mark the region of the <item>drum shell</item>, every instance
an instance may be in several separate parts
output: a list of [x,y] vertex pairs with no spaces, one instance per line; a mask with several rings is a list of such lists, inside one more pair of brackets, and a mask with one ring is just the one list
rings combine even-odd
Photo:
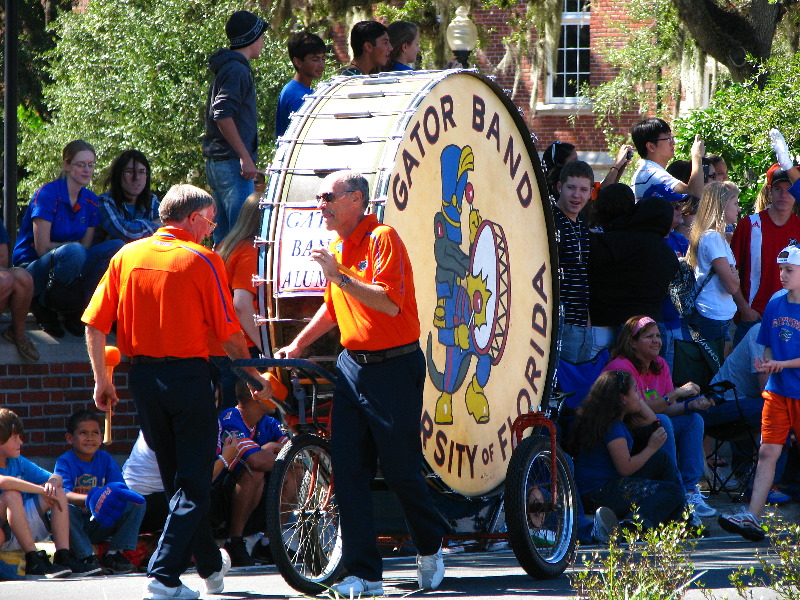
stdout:
[[[510,427],[517,414],[537,408],[550,388],[558,315],[557,263],[552,215],[536,151],[524,122],[510,100],[493,82],[473,72],[447,71],[373,77],[339,78],[319,88],[293,117],[271,167],[262,237],[276,242],[263,246],[259,273],[269,281],[281,281],[276,250],[291,239],[280,211],[299,205],[312,206],[322,176],[343,168],[357,169],[369,179],[374,212],[401,235],[411,258],[428,369],[420,433],[430,479],[442,490],[472,497],[490,494],[501,488],[512,448]],[[287,344],[303,325],[294,319],[311,316],[320,301],[318,290],[309,296],[276,297],[276,283],[270,283],[261,295],[262,314],[276,319],[271,328],[273,346]],[[335,340],[330,337],[311,352],[335,355]]]

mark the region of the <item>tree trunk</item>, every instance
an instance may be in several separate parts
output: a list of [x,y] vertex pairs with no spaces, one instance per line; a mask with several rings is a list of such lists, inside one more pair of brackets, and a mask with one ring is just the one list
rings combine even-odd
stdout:
[[772,44],[777,25],[785,13],[787,4],[795,4],[797,0],[787,0],[775,2],[768,0],[754,0],[735,9],[730,3],[728,8],[723,8],[714,0],[672,0],[681,20],[691,33],[700,48],[728,68],[734,82],[742,82],[758,74],[758,66],[770,56]]

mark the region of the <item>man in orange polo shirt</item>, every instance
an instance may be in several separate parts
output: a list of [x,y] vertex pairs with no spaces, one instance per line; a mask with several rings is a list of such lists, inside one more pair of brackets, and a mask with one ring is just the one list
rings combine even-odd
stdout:
[[[232,359],[250,358],[232,303],[222,259],[199,243],[213,231],[215,211],[213,197],[190,184],[172,187],[160,204],[159,215],[164,225],[151,237],[127,244],[114,256],[82,318],[86,325],[87,345],[95,379],[94,399],[98,409],[106,411],[119,402],[113,382],[107,375],[104,352],[105,338],[116,320],[118,349],[132,358],[128,381],[147,444],[154,450],[166,492],[171,497],[169,513],[161,539],[148,568],[149,581],[143,593],[144,600],[197,599],[200,594],[179,581],[193,556],[198,574],[206,580],[207,593],[221,593],[230,559],[215,543],[207,517],[218,427],[208,362],[209,331],[214,333]],[[271,387],[253,368],[247,370],[263,387],[258,398],[269,398]]]
[[[383,476],[401,502],[418,555],[418,582],[421,588],[436,589],[445,575],[441,549],[442,527],[421,473],[422,453],[419,429],[426,364],[418,343],[420,331],[411,265],[403,243],[393,228],[379,223],[375,215],[365,215],[369,198],[368,182],[359,172],[338,171],[324,178],[317,197],[326,228],[339,234],[330,249],[312,250],[312,258],[319,263],[328,282],[324,304],[292,343],[277,352],[278,357],[298,358],[309,345],[338,324],[344,349],[337,361],[338,376],[332,411],[332,464],[336,479],[336,496],[339,504],[343,546],[343,565],[350,575],[333,587],[342,597],[382,595],[382,564],[374,524],[370,485],[379,459]],[[358,278],[341,273],[340,265],[358,274]]]

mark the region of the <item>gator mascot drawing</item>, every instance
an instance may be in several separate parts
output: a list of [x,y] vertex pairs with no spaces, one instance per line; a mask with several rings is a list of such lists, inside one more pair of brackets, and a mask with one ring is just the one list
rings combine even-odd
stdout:
[[[432,323],[437,331],[439,344],[445,347],[445,361],[443,372],[439,371],[433,359],[433,333],[428,334],[426,358],[428,370],[433,384],[440,393],[435,409],[435,423],[442,425],[453,424],[452,396],[464,385],[473,357],[476,361],[475,370],[464,392],[467,411],[479,425],[490,422],[490,403],[483,391],[490,377],[492,365],[499,362],[505,342],[505,330],[496,326],[498,320],[507,325],[507,309],[510,291],[507,286],[496,284],[501,277],[508,278],[508,265],[498,260],[498,239],[502,248],[501,255],[505,260],[505,240],[501,226],[483,219],[474,205],[474,188],[468,181],[469,172],[474,170],[474,155],[470,146],[449,145],[441,153],[442,207],[434,216],[434,247],[437,302]],[[468,204],[469,245],[466,253],[462,247],[462,214],[465,198]]]

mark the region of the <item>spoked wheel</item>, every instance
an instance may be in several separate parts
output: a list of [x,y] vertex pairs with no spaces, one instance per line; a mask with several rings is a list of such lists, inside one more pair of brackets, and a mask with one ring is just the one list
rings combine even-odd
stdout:
[[[515,449],[509,461],[504,497],[506,522],[510,544],[520,564],[526,572],[534,578],[547,579],[559,576],[564,571],[575,548],[577,530],[575,489],[570,466],[561,450],[557,448],[554,471],[549,437],[532,436],[523,440]],[[552,481],[556,477],[555,497],[553,493]]]
[[342,554],[338,507],[333,492],[329,441],[318,436],[305,434],[293,438],[279,453],[271,474],[267,496],[267,527],[272,555],[279,572],[291,587],[305,594],[318,594],[335,581],[339,573]]

